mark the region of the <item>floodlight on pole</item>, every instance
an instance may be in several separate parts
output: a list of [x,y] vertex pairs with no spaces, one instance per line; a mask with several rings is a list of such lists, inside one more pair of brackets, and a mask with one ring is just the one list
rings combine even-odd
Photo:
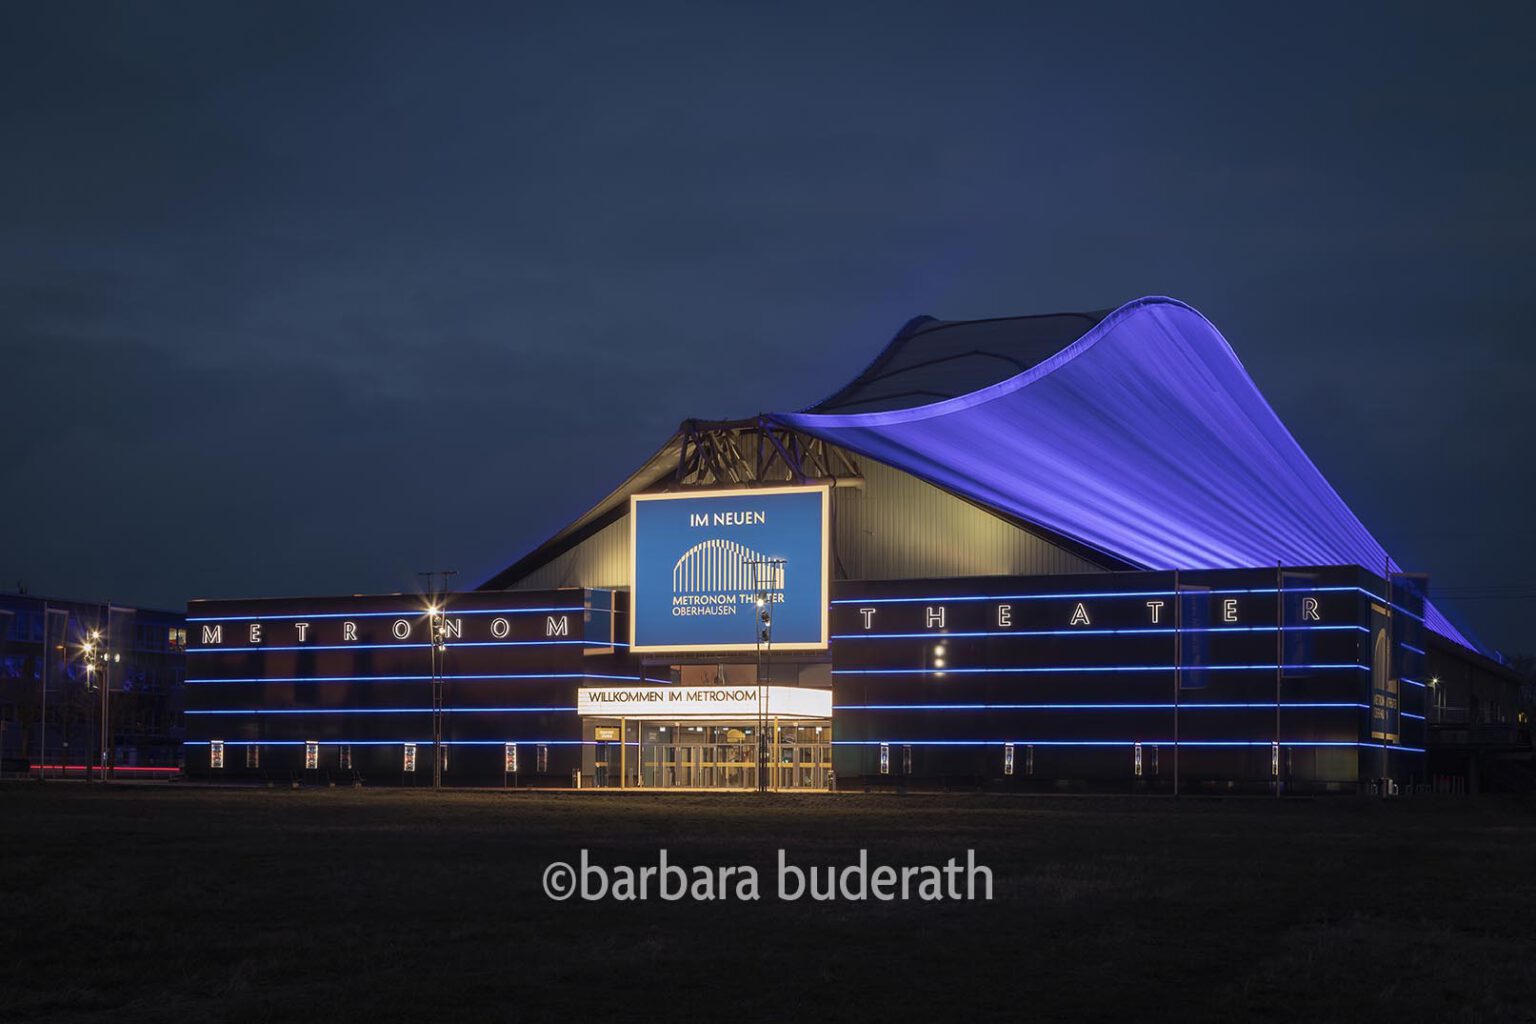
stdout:
[[[121,663],[121,653],[109,650],[102,640],[101,630],[92,629],[88,634],[87,640],[81,644],[81,653],[87,676],[87,689],[94,688],[100,692],[99,751],[100,780],[106,783],[110,727],[110,669],[112,665]],[[86,769],[89,778],[89,757]]]
[[[445,665],[449,633],[445,611],[449,580],[457,570],[432,570],[420,573],[427,581],[427,601],[425,611],[428,618],[430,646],[431,676],[433,760],[432,785],[434,789],[441,789],[444,757],[444,707]],[[441,589],[436,585],[439,575],[442,579]]]
[[757,788],[761,793],[770,790],[769,781],[770,748],[767,733],[769,720],[768,705],[773,617],[773,590],[782,588],[785,559],[750,559],[746,563],[755,591],[755,605],[758,610],[753,623],[757,658]]

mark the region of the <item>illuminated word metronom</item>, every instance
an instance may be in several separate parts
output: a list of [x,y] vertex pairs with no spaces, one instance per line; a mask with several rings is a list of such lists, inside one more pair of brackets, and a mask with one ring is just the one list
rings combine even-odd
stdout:
[[[338,623],[322,623],[319,628],[307,621],[296,621],[287,625],[293,630],[292,640],[299,644],[318,642],[324,626],[339,627],[340,635],[327,638],[344,643],[360,642],[357,623],[350,620],[342,620]],[[547,638],[570,636],[569,614],[545,615],[544,634]],[[498,616],[487,622],[486,633],[494,640],[505,640],[511,633],[511,622],[507,617]],[[411,638],[415,626],[420,624],[407,617],[395,618],[390,627],[390,634],[394,639],[403,641]],[[220,645],[224,643],[224,625],[220,624],[203,624],[201,632],[202,645]],[[244,633],[248,643],[258,645],[266,642],[268,623],[252,622],[245,627]],[[464,620],[458,617],[448,617],[443,620],[444,633],[449,640],[464,640]]]

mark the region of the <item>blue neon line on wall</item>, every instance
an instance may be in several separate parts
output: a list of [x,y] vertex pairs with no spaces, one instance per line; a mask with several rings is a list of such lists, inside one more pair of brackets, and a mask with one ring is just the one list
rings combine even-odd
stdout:
[[[1177,707],[1182,710],[1219,709],[1275,709],[1275,702],[1225,703],[1165,703],[1050,703],[1028,704],[1005,703],[969,704],[873,704],[833,705],[833,711],[864,710],[907,710],[918,711],[941,710],[1092,710],[1171,709]],[[1368,709],[1369,705],[1359,703],[1337,702],[1281,702],[1279,708],[1327,708]]]
[[285,677],[257,678],[253,677],[220,679],[216,678],[189,678],[184,681],[189,685],[215,683],[272,683],[317,682],[380,681],[426,681],[432,677],[426,675],[412,675],[408,676],[348,676],[326,677]]
[[[201,647],[187,650],[186,654],[225,653],[258,653],[262,652],[384,649],[399,650],[430,648],[430,643],[396,643],[374,644],[351,643],[336,645],[316,645],[308,644],[276,646],[257,644],[242,646]],[[615,641],[574,640],[453,642],[447,645],[449,649],[466,647],[505,646],[536,646],[581,645],[597,648],[616,647],[627,647],[627,643]]]
[[1322,664],[1294,664],[1277,666],[1273,664],[1186,666],[1161,665],[1155,666],[1109,666],[954,668],[886,669],[833,669],[831,675],[913,675],[1056,673],[1094,673],[1236,671],[1262,670],[1273,671],[1279,668],[1295,670],[1345,670],[1350,669],[1370,671],[1370,667],[1353,663],[1326,663]]
[[[369,714],[432,713],[434,709],[430,707],[400,707],[396,708],[312,708],[185,710],[185,715],[288,715],[311,714]],[[573,712],[578,709],[573,706],[533,707],[446,707],[442,709],[445,713],[537,712]]]
[[[1104,629],[1012,630],[1001,628],[991,631],[949,632],[937,630],[907,633],[868,633],[834,634],[831,639],[848,640],[877,639],[925,639],[1051,636],[1176,634],[1251,632],[1276,632],[1277,626],[1234,626],[1191,628],[1160,627]],[[1286,626],[1284,632],[1295,632],[1309,630],[1370,632],[1368,627],[1357,625],[1319,625],[1315,626]]]
[[[407,611],[395,612],[296,613],[284,614],[188,617],[186,622],[228,622],[290,620],[297,622],[309,619],[350,619],[380,617],[407,618],[421,618],[429,614],[423,607]],[[573,607],[547,607],[492,609],[465,609],[449,608],[440,610],[448,617],[455,617],[475,615],[500,615],[524,613],[579,612],[589,611],[611,613],[611,609],[596,607],[589,609],[583,606]]]
[[835,599],[832,604],[931,603],[991,601],[1058,600],[1143,597],[1170,597],[1178,595],[1206,597],[1250,594],[1357,592],[1386,603],[1386,599],[1358,586],[1323,586],[1325,587],[1269,588],[1199,589],[1111,592],[998,595],[947,595],[943,596]]
[[[542,746],[596,744],[609,741],[595,741],[560,739],[535,739],[509,738],[505,740],[442,740],[444,746],[503,746],[507,743]],[[314,741],[320,746],[400,746],[406,744],[415,744],[420,747],[431,747],[434,741],[429,739],[327,739]],[[303,746],[312,741],[300,740],[232,740],[220,740],[226,747],[247,746]],[[183,746],[207,746],[210,740],[185,740]]]
[[[1018,746],[1037,746],[1132,747],[1138,744],[1143,746],[1272,747],[1272,740],[1181,740],[1177,742],[1167,739],[1117,740],[1045,740],[1023,739],[973,740],[927,740],[905,739],[867,740],[834,740],[831,745],[866,746],[1001,746],[1007,744]],[[1356,741],[1280,741],[1280,747],[1320,747],[1325,748],[1366,747],[1424,754],[1423,748]]]
[[[408,676],[325,676],[301,677],[188,678],[184,681],[190,685],[200,685],[230,683],[246,683],[250,684],[273,683],[367,682],[382,681],[428,681],[432,677],[428,675],[412,675]],[[638,684],[644,682],[670,685],[670,680],[631,677],[627,676],[584,673],[522,673],[518,674],[488,674],[444,675],[445,681],[469,681],[535,679],[593,679],[616,680]]]
[[509,646],[537,646],[571,644],[580,644],[596,648],[619,647],[627,647],[629,643],[618,641],[585,640],[547,641],[456,641],[447,645],[449,649],[468,647]]

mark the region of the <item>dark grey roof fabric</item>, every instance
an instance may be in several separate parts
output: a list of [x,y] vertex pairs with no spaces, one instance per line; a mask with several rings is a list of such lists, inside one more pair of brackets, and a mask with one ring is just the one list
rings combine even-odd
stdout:
[[971,393],[1024,372],[1083,336],[1109,313],[1109,309],[1083,313],[1065,313],[965,321],[944,321],[923,315],[908,322],[878,356],[856,379],[827,399],[807,409],[806,413],[861,413],[905,409]]

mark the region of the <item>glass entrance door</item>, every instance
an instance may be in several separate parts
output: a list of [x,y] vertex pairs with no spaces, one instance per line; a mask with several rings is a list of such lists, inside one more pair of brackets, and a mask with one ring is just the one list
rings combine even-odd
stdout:
[[[640,723],[638,785],[644,788],[753,790],[757,788],[757,737],[755,724],[733,723]],[[815,724],[779,725],[769,743],[769,785],[776,789],[827,789],[831,781],[831,724]]]
[[808,724],[782,725],[778,726],[774,748],[776,755],[773,785],[779,789],[826,789],[830,787],[832,766],[830,725]]

